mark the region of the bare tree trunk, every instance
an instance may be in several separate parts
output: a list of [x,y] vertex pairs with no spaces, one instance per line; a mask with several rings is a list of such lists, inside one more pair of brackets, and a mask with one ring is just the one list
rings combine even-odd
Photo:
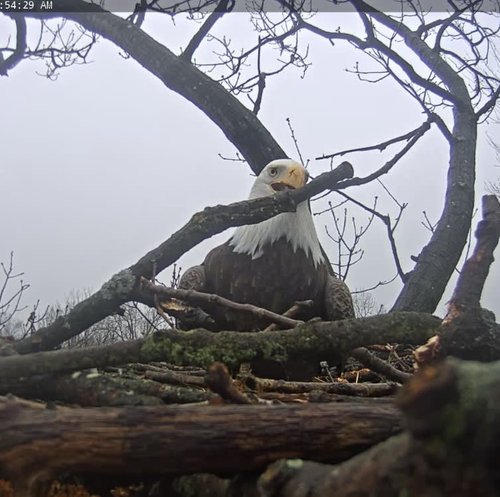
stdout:
[[453,117],[454,123],[451,136],[447,136],[450,151],[446,192],[443,211],[429,242],[417,257],[416,264],[391,310],[413,310],[432,313],[436,308],[463,251],[471,224],[474,204],[475,173],[476,163],[477,119],[466,84],[458,72],[423,41],[418,34],[403,24],[395,21],[382,13],[376,13],[374,17],[403,37],[406,43],[443,82],[453,100]]
[[[447,284],[459,260],[466,242],[471,223],[474,204],[475,164],[477,125],[473,110],[469,102],[463,102],[464,109],[454,111],[455,125],[453,131],[453,137],[450,142],[450,156],[445,204],[442,214],[429,242],[417,257],[417,261],[395,303],[392,310],[414,310],[433,313],[441,299]],[[460,80],[461,84],[465,88],[465,84]]]

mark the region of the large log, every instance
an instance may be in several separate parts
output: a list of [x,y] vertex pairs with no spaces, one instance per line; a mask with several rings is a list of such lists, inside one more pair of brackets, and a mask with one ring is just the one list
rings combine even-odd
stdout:
[[441,322],[439,318],[423,313],[402,312],[375,316],[331,322],[308,322],[293,329],[259,333],[222,332],[214,333],[200,329],[187,332],[172,330],[156,333],[143,339],[97,347],[61,350],[22,355],[13,355],[0,358],[0,392],[6,392],[12,382],[24,377],[43,374],[64,373],[85,369],[139,362],[165,361],[172,364],[198,366],[207,368],[216,361],[222,362],[235,372],[241,363],[268,359],[281,362],[299,359],[316,365],[325,360],[330,364],[336,364],[346,357],[353,348],[371,344],[390,342],[421,344],[434,334]]
[[0,402],[0,477],[10,478],[19,487],[25,485],[25,489],[38,481],[56,476],[60,472],[154,475],[212,472],[227,475],[264,469],[271,462],[286,457],[334,462],[344,460],[391,436],[400,431],[400,414],[394,406],[368,403],[350,405],[344,404],[245,406],[206,406],[202,407],[180,406],[122,408],[34,409],[25,407],[16,401],[4,399]]
[[338,497],[435,497],[497,497],[500,493],[500,426],[498,422],[500,415],[500,361],[487,365],[456,360],[440,366],[427,368],[408,383],[400,400],[408,432],[397,435],[337,466],[299,460],[280,461],[272,465],[260,478],[258,484],[260,497],[316,497],[334,495]]

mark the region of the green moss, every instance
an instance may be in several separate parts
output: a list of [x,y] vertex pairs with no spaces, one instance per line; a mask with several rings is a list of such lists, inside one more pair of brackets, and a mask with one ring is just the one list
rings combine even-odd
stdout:
[[196,365],[202,367],[208,367],[214,362],[219,361],[224,363],[230,368],[235,368],[241,363],[257,358],[283,360],[287,359],[287,346],[275,342],[270,335],[259,337],[256,341],[254,333],[251,340],[245,341],[245,334],[239,334],[222,332],[214,334],[205,330],[196,329],[189,332],[172,332],[158,333],[146,339],[141,348],[141,355],[147,360],[162,360],[181,365]]

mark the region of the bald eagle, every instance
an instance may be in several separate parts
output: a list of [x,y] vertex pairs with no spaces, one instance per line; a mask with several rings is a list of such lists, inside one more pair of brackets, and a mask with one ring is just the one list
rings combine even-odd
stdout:
[[[344,319],[354,316],[351,295],[345,283],[334,275],[319,242],[308,202],[304,201],[297,206],[296,212],[283,213],[257,224],[238,227],[228,241],[210,251],[202,264],[188,269],[181,278],[179,288],[196,290],[215,294],[240,303],[249,303],[282,314],[294,305],[297,301],[312,300],[314,306],[298,319],[308,319],[316,316],[328,320]],[[279,159],[271,162],[260,172],[251,189],[249,199],[272,195],[286,189],[295,189],[304,186],[308,179],[308,173],[302,165],[290,159]],[[215,321],[217,329],[249,331],[262,330],[271,323],[267,320],[215,305],[210,305],[203,308]]]

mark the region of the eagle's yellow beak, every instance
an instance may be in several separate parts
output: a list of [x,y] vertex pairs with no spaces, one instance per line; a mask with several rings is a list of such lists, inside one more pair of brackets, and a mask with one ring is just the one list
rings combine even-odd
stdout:
[[282,174],[278,181],[271,184],[271,187],[276,191],[281,191],[287,189],[296,189],[301,187],[305,185],[308,179],[308,172],[301,164],[295,164],[287,168]]

